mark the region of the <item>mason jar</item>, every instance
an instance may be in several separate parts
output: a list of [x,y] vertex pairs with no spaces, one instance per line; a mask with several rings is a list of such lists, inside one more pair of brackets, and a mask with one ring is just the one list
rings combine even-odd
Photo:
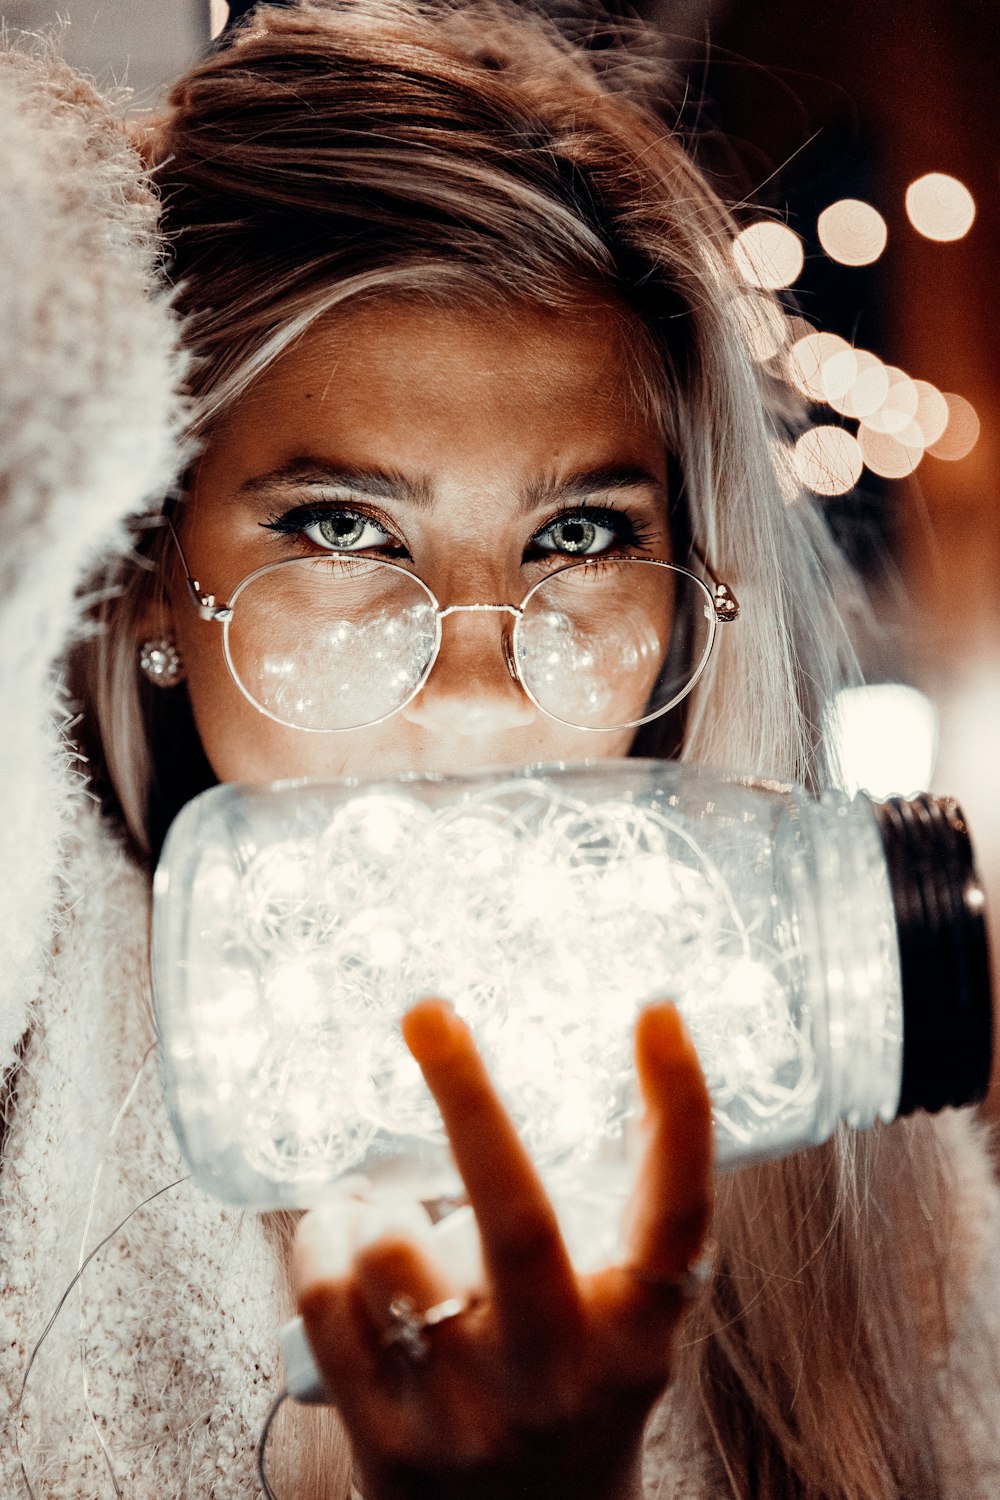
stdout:
[[692,1036],[713,1098],[716,1156],[720,1169],[791,1151],[829,1138],[840,1120],[859,1129],[915,1110],[967,1104],[986,1093],[991,1057],[992,1016],[983,901],[967,828],[955,802],[927,795],[881,803],[663,761],[631,759],[461,777],[414,774],[390,780],[215,787],[186,805],[170,831],[154,881],[153,967],[162,1075],[173,1122],[194,1178],[222,1199],[258,1209],[312,1206],[338,1193],[422,1201],[434,1217],[462,1198],[437,1111],[400,1034],[400,1016],[423,995],[446,997],[465,1019],[574,1239],[596,1255],[632,1180],[640,1130],[632,1035],[638,1010],[652,999],[675,1000]]

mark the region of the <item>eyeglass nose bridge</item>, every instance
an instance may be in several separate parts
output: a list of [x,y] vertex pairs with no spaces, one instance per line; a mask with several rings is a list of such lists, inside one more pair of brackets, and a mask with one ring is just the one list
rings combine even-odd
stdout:
[[[523,614],[523,608],[509,604],[493,604],[475,603],[464,605],[450,605],[438,611],[439,620],[443,620],[451,615],[459,613],[497,613],[513,615],[515,619],[515,629]],[[510,678],[523,689],[524,685],[517,670],[511,639],[512,632],[504,632],[502,637],[503,655]]]
[[442,619],[459,612],[478,612],[509,613],[520,619],[524,611],[519,607],[508,604],[488,604],[476,603],[465,605],[453,605],[443,608],[439,612]]

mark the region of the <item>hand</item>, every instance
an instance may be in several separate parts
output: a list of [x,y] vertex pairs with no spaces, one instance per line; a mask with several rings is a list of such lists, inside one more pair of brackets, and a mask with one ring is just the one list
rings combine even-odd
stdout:
[[582,1277],[574,1273],[549,1200],[504,1108],[499,1101],[466,1026],[444,1002],[422,1001],[404,1017],[403,1034],[439,1106],[481,1235],[486,1282],[483,1295],[462,1313],[427,1330],[428,1357],[419,1363],[386,1342],[391,1301],[404,1293],[419,1310],[435,1306],[456,1294],[445,1273],[411,1238],[387,1235],[360,1251],[346,1275],[322,1279],[299,1244],[296,1259],[299,1306],[316,1359],[349,1431],[364,1500],[631,1500],[638,1495],[642,1432],[652,1406],[668,1383],[685,1303],[684,1278],[703,1250],[713,1197],[711,1105],[697,1058],[674,1006],[656,1005],[643,1010],[636,1027],[636,1061],[646,1112],[647,1140],[628,1220],[625,1263]]

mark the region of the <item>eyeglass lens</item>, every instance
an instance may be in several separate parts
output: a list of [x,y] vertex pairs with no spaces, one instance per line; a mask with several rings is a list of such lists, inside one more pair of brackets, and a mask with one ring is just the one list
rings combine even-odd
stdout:
[[628,727],[664,711],[681,696],[702,665],[711,643],[713,626],[707,592],[694,577],[678,570],[636,559],[610,559],[562,570],[546,579],[529,597],[515,637],[518,668],[532,698],[548,713],[567,724],[590,729]]
[[[230,670],[245,693],[263,711],[288,726],[323,731],[353,728],[378,722],[406,703],[423,683],[435,655],[441,629],[431,596],[417,577],[377,559],[299,558],[263,570],[246,581],[233,599],[233,614],[226,626],[225,647]],[[529,593],[514,632],[515,658],[523,683],[538,706],[557,720],[582,728],[604,729],[631,726],[672,706],[702,669],[712,643],[714,623],[709,592],[689,573],[640,559],[603,559],[570,566],[551,575]]]

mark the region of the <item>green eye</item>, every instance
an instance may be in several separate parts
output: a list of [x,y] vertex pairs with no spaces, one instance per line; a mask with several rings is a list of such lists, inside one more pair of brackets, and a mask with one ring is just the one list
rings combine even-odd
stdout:
[[303,538],[317,547],[330,553],[378,552],[391,557],[404,556],[405,550],[391,531],[372,515],[348,505],[327,502],[296,506],[259,524],[265,529],[285,536],[291,545],[300,544]]
[[570,556],[591,556],[600,554],[623,541],[621,525],[613,525],[610,517],[606,520],[579,514],[560,517],[549,523],[536,537],[535,542],[542,550]]
[[302,534],[317,545],[331,550],[344,551],[364,550],[383,547],[390,539],[389,533],[368,516],[343,509],[329,509],[301,528]]
[[551,530],[549,534],[556,546],[562,550],[575,553],[588,552],[593,548],[598,535],[598,527],[589,521],[577,519],[557,523]]
[[317,534],[317,538],[334,546],[350,546],[356,544],[363,534],[367,523],[359,517],[353,517],[345,513],[335,513],[328,518],[316,524],[314,528]]

